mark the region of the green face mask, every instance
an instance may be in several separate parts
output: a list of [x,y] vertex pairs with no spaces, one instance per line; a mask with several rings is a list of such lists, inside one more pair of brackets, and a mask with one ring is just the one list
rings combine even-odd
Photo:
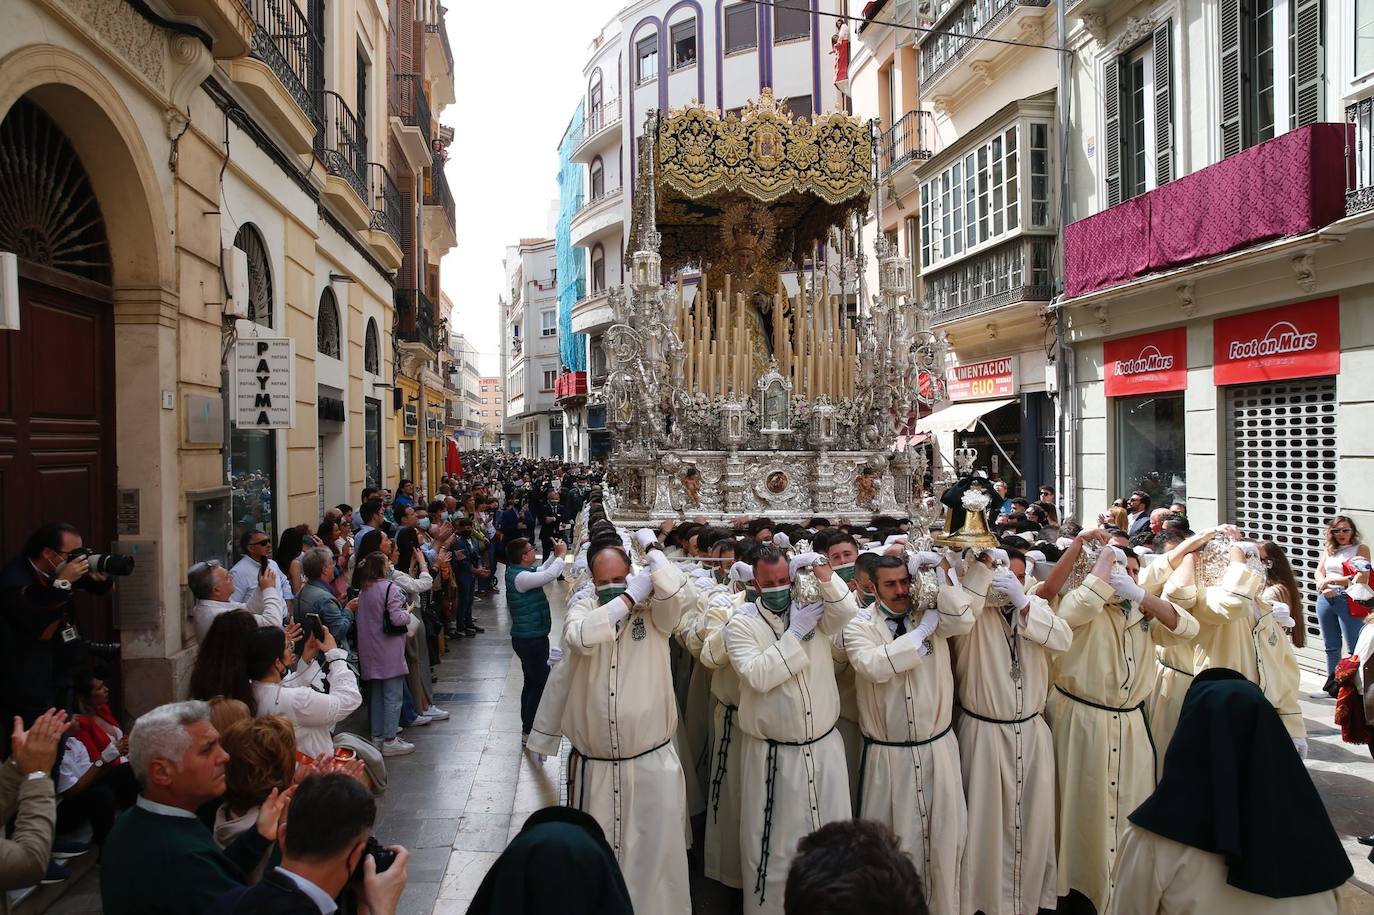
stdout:
[[881,612],[884,616],[890,619],[897,619],[906,615],[905,611],[901,612],[894,611],[890,608],[880,599],[875,599],[874,604]]
[[874,603],[874,596],[861,590],[855,593],[856,602],[860,608],[866,608]]
[[599,600],[602,605],[609,603],[624,594],[626,590],[626,581],[616,581],[597,587],[596,592]]
[[837,575],[847,584],[853,581],[856,570],[855,563],[851,562],[832,566],[833,572]]
[[758,600],[758,590],[750,586],[746,586],[745,591],[745,599],[749,602],[754,602]]
[[760,598],[764,607],[775,613],[780,613],[786,610],[791,604],[791,585],[784,585],[760,590]]

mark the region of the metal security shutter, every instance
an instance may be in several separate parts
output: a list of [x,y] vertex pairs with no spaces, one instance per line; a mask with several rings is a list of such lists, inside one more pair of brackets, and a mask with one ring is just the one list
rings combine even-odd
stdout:
[[319,437],[317,455],[318,515],[322,520],[324,515],[325,493],[325,445],[326,441],[324,437]]
[[1325,674],[1325,653],[1315,614],[1316,594],[1312,586],[1315,570],[1323,554],[1323,531],[1328,520],[1337,513],[1336,387],[1334,377],[1230,387],[1226,389],[1227,518],[1251,536],[1272,539],[1286,551],[1303,592],[1303,611],[1307,627],[1306,647],[1297,651],[1299,664]]

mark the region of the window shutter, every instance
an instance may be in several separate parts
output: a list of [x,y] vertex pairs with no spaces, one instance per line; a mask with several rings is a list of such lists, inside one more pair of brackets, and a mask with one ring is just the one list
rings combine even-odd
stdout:
[[1242,61],[1242,19],[1241,0],[1219,0],[1220,30],[1220,76],[1221,154],[1224,158],[1239,152],[1243,148],[1241,83]]
[[1322,121],[1324,94],[1324,75],[1322,37],[1322,0],[1295,0],[1293,35],[1294,59],[1292,63],[1295,76],[1294,126],[1298,127]]
[[1166,20],[1153,32],[1153,66],[1155,90],[1154,109],[1156,151],[1156,187],[1170,182],[1174,176],[1172,80],[1171,20]]
[[1121,102],[1120,83],[1122,63],[1120,58],[1113,58],[1106,63],[1103,84],[1105,122],[1103,148],[1105,167],[1106,203],[1108,208],[1122,201],[1121,153],[1121,127],[1120,116]]

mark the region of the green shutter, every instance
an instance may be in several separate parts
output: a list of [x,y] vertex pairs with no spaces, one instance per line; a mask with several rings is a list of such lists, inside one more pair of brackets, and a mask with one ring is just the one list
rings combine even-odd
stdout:
[[1121,57],[1109,59],[1105,65],[1103,83],[1104,109],[1104,124],[1103,151],[1105,163],[1106,205],[1110,207],[1122,201],[1122,191],[1121,160],[1122,156],[1120,111],[1121,107],[1120,81],[1122,65]]
[[1174,177],[1174,147],[1172,90],[1171,20],[1166,20],[1153,32],[1153,66],[1155,90],[1154,107],[1155,131],[1156,187],[1167,183]]
[[1242,0],[1219,0],[1220,74],[1221,154],[1223,158],[1239,152],[1243,147],[1241,82],[1242,70]]
[[1298,127],[1322,121],[1325,83],[1323,53],[1322,0],[1292,0],[1295,4],[1293,22],[1293,58],[1292,65],[1295,78],[1294,109],[1294,126]]

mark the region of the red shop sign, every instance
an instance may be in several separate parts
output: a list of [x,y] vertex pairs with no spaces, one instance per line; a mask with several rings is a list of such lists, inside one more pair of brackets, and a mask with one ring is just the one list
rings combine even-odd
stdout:
[[1015,357],[1009,356],[996,359],[971,363],[953,367],[947,370],[946,379],[949,399],[953,401],[965,401],[1016,396]]
[[1184,390],[1186,386],[1187,354],[1187,330],[1185,326],[1104,342],[1106,396],[1131,396]]
[[1340,318],[1338,297],[1334,296],[1220,319],[1214,321],[1214,381],[1217,386],[1338,374],[1340,365]]

